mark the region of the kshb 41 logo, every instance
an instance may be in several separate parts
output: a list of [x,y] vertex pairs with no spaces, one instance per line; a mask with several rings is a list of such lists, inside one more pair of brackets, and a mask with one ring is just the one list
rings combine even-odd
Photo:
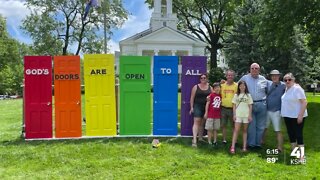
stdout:
[[47,69],[26,69],[25,73],[27,74],[25,75],[48,75],[49,74],[49,70]]
[[292,151],[290,155],[290,156],[295,158],[291,159],[291,164],[304,164],[306,163],[305,154],[305,148],[303,147],[295,147]]
[[305,151],[304,147],[295,147],[291,153],[290,156],[298,158],[303,158],[304,156]]

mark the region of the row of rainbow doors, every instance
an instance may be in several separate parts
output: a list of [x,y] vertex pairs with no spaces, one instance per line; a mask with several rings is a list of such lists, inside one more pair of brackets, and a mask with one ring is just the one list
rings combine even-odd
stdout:
[[[80,56],[75,56],[24,56],[24,113],[25,139],[48,138],[70,138],[82,136],[81,99],[80,64]],[[178,135],[178,70],[179,56],[153,56],[153,113],[151,113],[151,56],[120,56],[119,88],[118,95],[119,135],[155,135],[174,136]],[[86,136],[117,136],[117,131],[115,79],[114,63],[116,58],[111,54],[84,54],[85,111],[86,117]],[[190,96],[192,87],[199,82],[199,75],[206,72],[206,56],[181,56],[181,63],[181,135],[188,136],[192,135],[193,116],[189,114],[190,106]],[[52,82],[54,86],[54,107],[52,106]],[[151,122],[153,114],[153,126]],[[54,119],[52,112],[54,108]]]

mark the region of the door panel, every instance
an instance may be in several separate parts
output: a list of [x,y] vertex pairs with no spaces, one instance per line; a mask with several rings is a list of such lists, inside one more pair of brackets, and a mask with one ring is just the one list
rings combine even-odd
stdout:
[[120,124],[120,135],[151,135],[151,110],[150,77],[150,57],[142,56],[121,56],[120,59]]
[[52,61],[50,56],[24,56],[24,77],[25,81],[24,92],[24,104],[25,120],[26,139],[39,138],[52,138]]
[[177,135],[178,131],[178,109],[177,105],[178,99],[178,56],[154,56],[154,75],[153,98],[153,135]]
[[57,138],[70,137],[81,137],[82,133],[81,118],[81,97],[80,66],[80,56],[54,56],[54,75],[55,95],[54,93],[55,101],[55,135]]
[[86,136],[111,136],[117,134],[116,129],[116,118],[115,95],[115,87],[114,56],[110,54],[84,54],[84,60],[85,95],[86,103],[85,107],[86,113]]
[[182,66],[181,87],[181,135],[188,136],[192,136],[193,116],[189,114],[190,108],[190,99],[192,87],[200,82],[199,79],[199,75],[207,72],[206,67],[206,57],[202,56],[183,56],[182,59]]

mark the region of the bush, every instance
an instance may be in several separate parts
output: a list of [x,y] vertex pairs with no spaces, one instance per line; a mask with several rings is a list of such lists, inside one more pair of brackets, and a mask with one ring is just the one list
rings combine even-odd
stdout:
[[225,75],[223,69],[222,69],[219,67],[215,68],[211,68],[210,72],[209,73],[209,82],[211,85],[216,82],[220,82],[222,78],[223,80],[225,77]]

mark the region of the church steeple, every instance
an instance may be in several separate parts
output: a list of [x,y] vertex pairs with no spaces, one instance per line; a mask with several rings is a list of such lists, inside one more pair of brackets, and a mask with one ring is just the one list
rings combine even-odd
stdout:
[[154,11],[152,14],[152,16],[150,22],[150,27],[152,30],[153,31],[165,26],[169,27],[176,30],[177,28],[177,22],[178,20],[176,14],[173,14],[172,11],[172,0],[154,0]]

